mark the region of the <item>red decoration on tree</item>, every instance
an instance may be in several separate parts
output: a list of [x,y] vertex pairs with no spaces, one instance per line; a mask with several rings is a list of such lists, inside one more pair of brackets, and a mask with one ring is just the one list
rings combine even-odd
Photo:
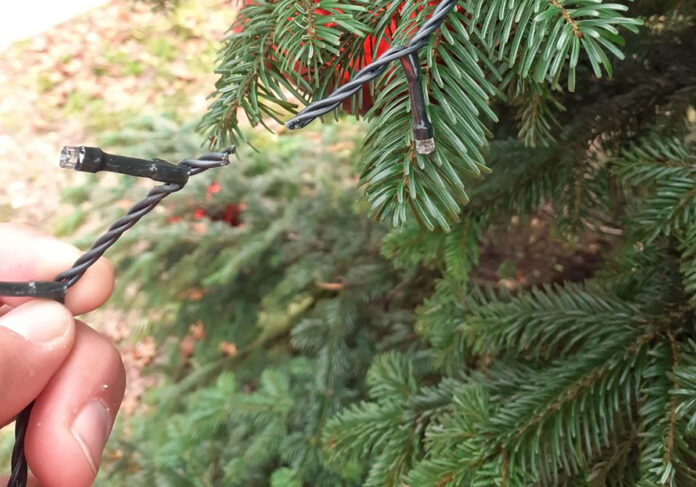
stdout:
[[[401,2],[378,45],[373,35],[366,36],[363,45],[363,55],[357,63],[351,63],[350,69],[346,69],[338,76],[342,83],[347,83],[354,74],[380,57],[384,52],[390,48],[393,36],[397,29],[399,21],[405,2]],[[369,85],[362,88],[362,103],[358,114],[364,114],[374,105]],[[297,62],[293,71],[303,77],[307,76],[306,68]],[[348,113],[353,113],[351,99],[342,104],[343,110]],[[237,34],[243,32],[245,19],[234,27],[233,32]],[[327,16],[332,13],[317,6],[314,11],[321,16]],[[424,4],[418,6],[417,11],[413,11],[408,17],[415,20],[417,13],[426,8]],[[255,5],[255,0],[244,0],[243,6]],[[427,6],[436,6],[440,0],[428,0]],[[381,17],[383,9],[374,11],[375,17]],[[466,11],[460,6],[456,6],[457,12],[466,14]],[[418,29],[418,25],[414,22],[411,27],[414,34]],[[323,25],[331,28],[335,23],[330,22]],[[314,0],[315,5],[321,0]],[[396,65],[390,68],[396,70]],[[326,65],[331,66],[330,60]],[[338,8],[336,12],[343,12]],[[271,48],[276,49],[275,45]]]
[[212,218],[215,221],[224,221],[230,225],[234,227],[238,227],[242,225],[241,216],[246,208],[246,204],[243,202],[238,203],[226,205],[221,215]]

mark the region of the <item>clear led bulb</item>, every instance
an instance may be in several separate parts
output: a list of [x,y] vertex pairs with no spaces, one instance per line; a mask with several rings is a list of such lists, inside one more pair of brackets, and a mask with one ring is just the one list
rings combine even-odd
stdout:
[[61,151],[59,163],[61,168],[72,169],[79,169],[80,164],[81,160],[81,154],[80,147],[65,146]]
[[420,154],[426,155],[435,152],[435,142],[434,138],[429,138],[424,140],[420,140],[416,139],[415,141],[416,151]]

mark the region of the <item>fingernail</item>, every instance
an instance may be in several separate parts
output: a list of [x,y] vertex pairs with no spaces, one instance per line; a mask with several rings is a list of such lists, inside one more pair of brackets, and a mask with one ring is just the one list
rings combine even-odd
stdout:
[[9,330],[21,336],[27,340],[39,344],[45,344],[65,335],[72,319],[68,311],[60,304],[47,301],[33,301],[25,304],[9,312],[0,318],[0,326]]
[[76,417],[71,428],[73,434],[80,445],[87,461],[95,474],[99,466],[102,454],[107,442],[111,427],[111,420],[107,409],[103,402],[99,400],[94,400],[85,404]]

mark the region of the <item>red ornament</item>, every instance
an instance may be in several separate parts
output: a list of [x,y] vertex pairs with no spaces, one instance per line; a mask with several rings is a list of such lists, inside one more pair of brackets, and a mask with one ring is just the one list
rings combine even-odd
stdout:
[[199,208],[195,210],[194,214],[194,218],[197,220],[199,220],[205,217],[206,215],[205,209]]
[[219,183],[215,182],[212,183],[212,184],[208,186],[208,193],[212,195],[219,193],[221,191],[221,187]]
[[226,205],[224,209],[221,216],[217,219],[224,221],[230,225],[234,227],[238,227],[242,225],[241,216],[243,212],[246,208],[246,204],[243,202],[238,203]]
[[[336,76],[343,83],[348,82],[354,74],[377,59],[392,46],[392,38],[396,31],[405,2],[401,2],[400,6],[396,11],[378,45],[374,36],[368,35],[365,39],[363,45],[363,53],[358,62],[351,63],[350,69],[344,69]],[[362,98],[359,113],[364,114],[373,106],[373,102],[369,85],[365,85],[361,94]],[[307,77],[306,68],[296,63],[294,72],[303,77]],[[346,100],[342,106],[344,111],[352,114],[352,100]],[[244,24],[247,20],[243,20],[234,27],[233,33],[243,33]],[[316,8],[315,12],[323,17],[332,13],[322,8]],[[418,30],[419,26],[415,22],[408,28],[414,33]],[[255,5],[255,0],[244,0],[243,6]],[[428,0],[427,6],[436,6],[440,0]],[[383,15],[383,9],[373,11],[373,15],[378,17]],[[466,14],[466,11],[460,6],[456,6],[457,12]],[[408,15],[410,19],[415,19],[417,15],[417,10]],[[418,6],[418,12],[425,8],[425,4]],[[329,22],[324,27],[330,27],[336,24]],[[390,69],[398,69],[396,62]],[[330,60],[326,65],[330,68],[332,64]],[[314,0],[316,4],[320,0]],[[274,52],[276,48],[274,44],[273,48]],[[340,8],[335,11],[341,12]]]

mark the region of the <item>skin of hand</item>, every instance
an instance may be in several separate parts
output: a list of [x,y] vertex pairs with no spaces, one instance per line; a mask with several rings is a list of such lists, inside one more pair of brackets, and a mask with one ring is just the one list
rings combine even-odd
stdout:
[[[110,433],[125,391],[125,370],[119,353],[111,342],[73,317],[99,307],[107,300],[113,289],[113,270],[109,262],[101,258],[66,295],[65,305],[51,301],[22,298],[0,298],[0,427],[8,425],[25,406],[34,401],[25,443],[27,461],[32,475],[29,485],[47,487],[73,487],[90,486],[94,481],[104,447]],[[0,222],[0,281],[52,280],[57,274],[69,268],[81,253],[73,247],[27,228]],[[0,476],[0,487],[7,485],[7,477]]]

